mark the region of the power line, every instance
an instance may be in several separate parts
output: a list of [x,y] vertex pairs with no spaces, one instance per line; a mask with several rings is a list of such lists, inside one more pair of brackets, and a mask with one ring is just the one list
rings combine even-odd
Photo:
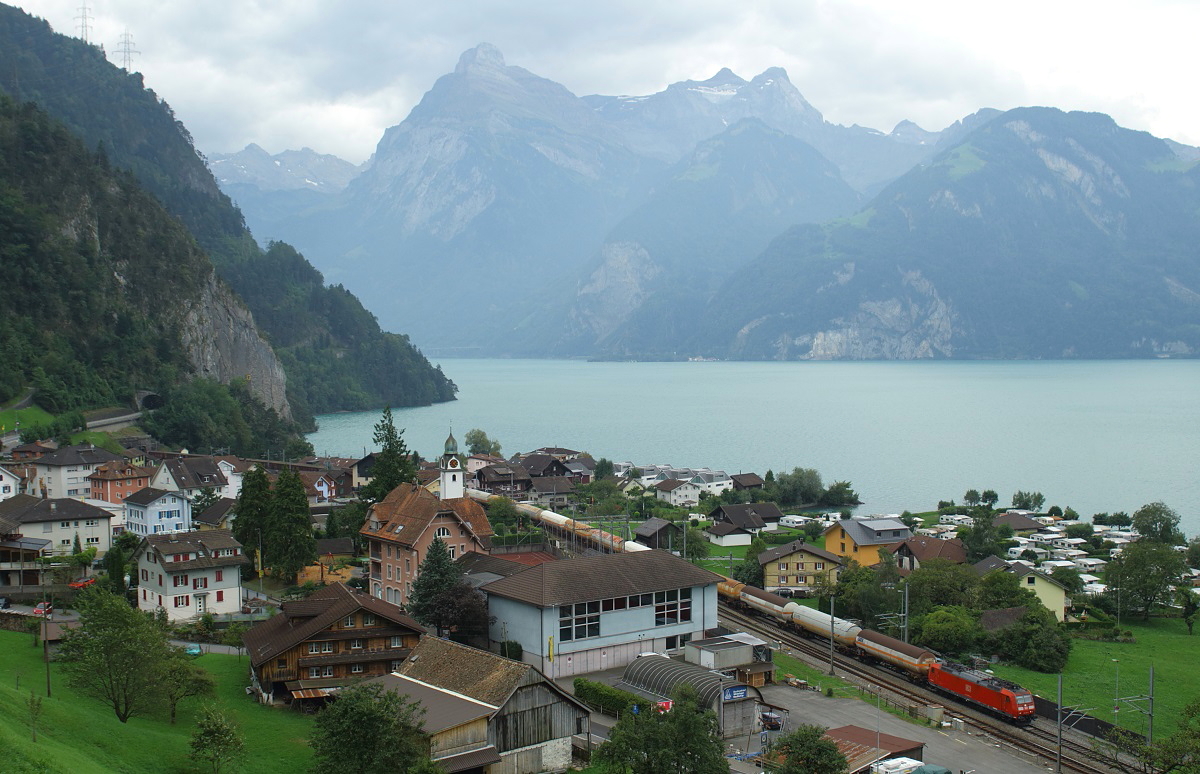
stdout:
[[79,22],[78,26],[80,37],[84,42],[89,42],[89,37],[91,30],[91,21],[92,17],[89,16],[90,10],[87,3],[87,0],[83,0],[83,4],[77,9],[81,14],[74,19]]
[[133,47],[133,37],[127,27],[121,37],[117,52],[121,55],[122,67],[128,72],[132,72],[131,65],[131,59],[132,55],[142,53]]

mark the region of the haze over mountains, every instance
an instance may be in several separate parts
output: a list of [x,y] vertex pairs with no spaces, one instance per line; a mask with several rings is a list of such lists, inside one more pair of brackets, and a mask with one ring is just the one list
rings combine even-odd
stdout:
[[454,72],[440,78],[406,119],[388,130],[360,173],[310,151],[271,158],[255,146],[212,165],[259,240],[286,239],[330,278],[357,293],[385,326],[408,331],[420,346],[440,353],[657,358],[699,356],[748,359],[1110,357],[1193,354],[1200,349],[1200,286],[1195,149],[1119,128],[1105,116],[1040,109],[980,111],[936,133],[903,121],[891,133],[829,124],[777,67],[746,81],[725,68],[706,81],[684,81],[647,97],[575,96],[559,84],[505,63],[499,51],[485,43],[463,54]]

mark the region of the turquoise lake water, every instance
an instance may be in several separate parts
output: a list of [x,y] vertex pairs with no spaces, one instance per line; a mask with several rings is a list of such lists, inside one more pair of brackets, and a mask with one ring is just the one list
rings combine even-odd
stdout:
[[[1187,533],[1200,533],[1200,360],[1113,361],[789,363],[732,362],[626,363],[538,360],[446,360],[441,367],[460,387],[458,401],[393,412],[408,446],[427,457],[438,456],[451,427],[459,441],[476,426],[501,443],[505,456],[543,446],[565,446],[615,460],[725,469],[729,473],[815,467],[826,481],[849,480],[864,501],[861,513],[931,510],[940,498],[960,500],[967,489],[995,489],[1005,504],[1017,489],[1042,491],[1049,505],[1071,506],[1085,516],[1101,511],[1132,510],[1159,499],[1180,513]],[[320,415],[318,431],[309,436],[319,454],[359,456],[372,447],[371,435],[380,411]]]

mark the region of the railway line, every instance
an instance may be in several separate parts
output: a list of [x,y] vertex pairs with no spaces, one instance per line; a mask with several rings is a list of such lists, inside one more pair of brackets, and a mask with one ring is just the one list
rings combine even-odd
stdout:
[[[1035,722],[1023,727],[1018,727],[961,703],[950,703],[940,694],[914,684],[908,677],[889,670],[865,664],[835,650],[834,663],[841,674],[850,676],[852,680],[875,685],[902,701],[914,706],[940,704],[970,727],[1002,744],[1053,767],[1059,754],[1056,728],[1040,726]],[[810,639],[778,627],[774,622],[734,609],[722,600],[719,615],[736,629],[753,633],[769,641],[777,641],[809,660],[828,665],[830,659],[828,642]],[[1092,774],[1106,774],[1115,771],[1096,758],[1095,752],[1086,744],[1064,736],[1062,743],[1062,771]]]

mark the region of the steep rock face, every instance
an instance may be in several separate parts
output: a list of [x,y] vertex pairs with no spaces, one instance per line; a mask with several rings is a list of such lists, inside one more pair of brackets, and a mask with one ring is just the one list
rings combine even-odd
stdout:
[[189,360],[199,375],[224,383],[240,378],[248,378],[251,391],[262,403],[288,420],[293,417],[286,396],[286,379],[282,366],[270,346],[259,333],[251,313],[212,272],[203,285],[199,297],[184,304],[181,338]]
[[634,242],[607,243],[602,250],[602,262],[579,287],[576,306],[571,310],[568,325],[572,330],[584,332],[593,341],[607,337],[648,297],[650,284],[662,273],[661,267],[654,263],[643,246]]

